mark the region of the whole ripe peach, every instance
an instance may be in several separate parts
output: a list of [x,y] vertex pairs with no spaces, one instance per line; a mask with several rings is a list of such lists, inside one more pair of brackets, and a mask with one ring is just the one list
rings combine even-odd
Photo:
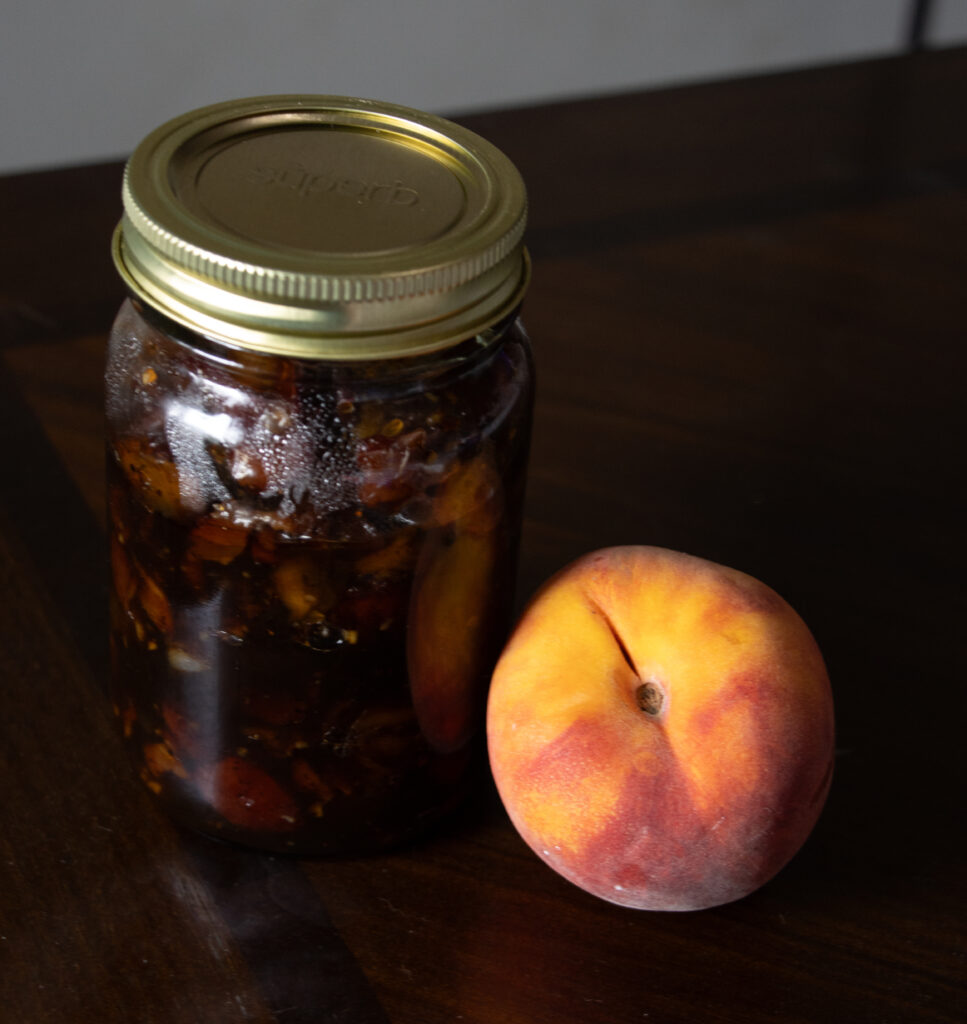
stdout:
[[820,813],[831,782],[834,726],[832,696],[822,656],[805,623],[777,593],[748,575],[695,557],[655,547],[631,546],[603,549],[580,558],[549,580],[526,609],[497,664],[490,691],[487,724],[490,760],[498,790],[513,823],[529,846],[563,877],[601,898],[630,907],[660,910],[695,910],[734,901],[761,886],[783,867],[804,842]]

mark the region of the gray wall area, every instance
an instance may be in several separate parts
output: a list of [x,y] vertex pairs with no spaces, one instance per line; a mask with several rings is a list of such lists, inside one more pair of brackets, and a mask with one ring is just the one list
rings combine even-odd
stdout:
[[[0,174],[125,156],[146,132],[169,117],[201,105],[235,97],[288,92],[337,93],[390,100],[446,114],[742,75],[901,52],[908,45],[914,0],[490,0],[468,3],[457,0],[230,0],[80,0],[13,0],[5,9],[0,46]],[[928,5],[927,45],[967,42],[967,0],[936,0]]]

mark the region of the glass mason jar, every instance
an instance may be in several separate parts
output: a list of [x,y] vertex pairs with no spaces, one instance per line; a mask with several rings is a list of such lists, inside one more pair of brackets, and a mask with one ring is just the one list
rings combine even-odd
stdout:
[[484,757],[483,712],[490,673],[510,624],[533,397],[531,350],[517,314],[530,272],[522,238],[526,207],[521,177],[502,153],[459,126],[406,108],[335,97],[271,97],[207,107],[162,126],[137,148],[125,171],[124,215],[114,240],[115,262],[130,291],[112,330],[106,374],[112,597],[112,689],[120,727],[145,783],[178,820],[205,833],[263,848],[309,854],[366,852],[403,842],[461,801]]

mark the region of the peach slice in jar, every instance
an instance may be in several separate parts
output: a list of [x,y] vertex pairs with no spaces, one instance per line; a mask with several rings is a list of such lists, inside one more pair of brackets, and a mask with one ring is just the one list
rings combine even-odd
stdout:
[[429,538],[415,576],[410,605],[407,638],[407,658],[412,700],[421,729],[429,745],[439,753],[451,753],[464,747],[475,731],[489,669],[487,661],[493,626],[494,581],[497,558],[496,537],[491,533],[460,532],[451,540],[444,531],[436,531]]

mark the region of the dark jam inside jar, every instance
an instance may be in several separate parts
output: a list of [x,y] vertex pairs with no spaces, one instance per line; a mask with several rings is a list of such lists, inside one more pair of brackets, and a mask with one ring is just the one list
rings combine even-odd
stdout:
[[510,622],[532,397],[529,346],[515,319],[442,353],[393,361],[346,363],[276,358],[233,350],[193,335],[129,301],[115,323],[107,373],[114,703],[124,736],[144,781],[181,821],[204,832],[271,850],[332,855],[385,848],[412,836],[461,800],[481,758],[485,687]]

